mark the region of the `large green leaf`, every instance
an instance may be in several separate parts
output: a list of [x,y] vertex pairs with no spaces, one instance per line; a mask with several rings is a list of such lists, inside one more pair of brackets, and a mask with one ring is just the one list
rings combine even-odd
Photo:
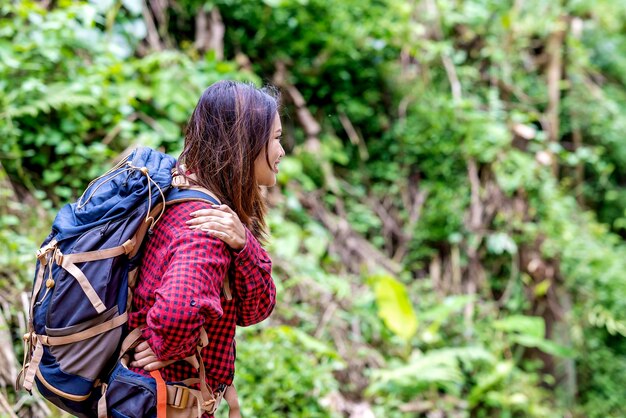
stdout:
[[545,324],[543,318],[520,315],[513,315],[494,322],[493,326],[497,329],[507,332],[516,332],[525,335],[537,338],[543,338],[545,334]]
[[378,314],[383,320],[387,327],[397,335],[407,340],[413,336],[417,331],[418,323],[417,317],[405,286],[392,276],[385,274],[381,274],[369,277],[369,281],[374,291],[378,308]]

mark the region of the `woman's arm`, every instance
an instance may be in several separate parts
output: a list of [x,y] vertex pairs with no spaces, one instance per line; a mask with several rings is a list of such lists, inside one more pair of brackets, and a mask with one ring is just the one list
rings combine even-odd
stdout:
[[271,274],[271,260],[266,252],[250,231],[246,229],[247,241],[245,247],[237,253],[234,259],[235,267],[235,277],[234,284],[235,294],[238,299],[237,308],[237,325],[244,326],[252,325],[262,321],[270,315],[275,305],[276,299],[276,289]]
[[219,295],[231,261],[231,255],[223,242],[217,239],[211,238],[200,232],[186,229],[180,233],[169,245],[172,256],[161,282],[155,293],[155,302],[148,312],[146,319],[147,328],[142,334],[158,360],[173,360],[185,358],[194,353],[200,333],[200,329],[208,318],[217,319],[223,314]]
[[260,322],[269,316],[275,305],[276,290],[271,274],[271,260],[267,253],[249,230],[244,227],[235,212],[226,205],[221,205],[206,209],[198,210],[191,214],[192,218],[186,222],[191,229],[205,231],[209,236],[221,239],[234,251],[235,275],[234,289],[238,299],[237,308],[237,325],[246,326]]
[[224,398],[228,404],[229,408],[229,418],[241,418],[240,406],[239,404],[237,392],[235,388],[234,384],[233,384],[227,388],[225,393]]

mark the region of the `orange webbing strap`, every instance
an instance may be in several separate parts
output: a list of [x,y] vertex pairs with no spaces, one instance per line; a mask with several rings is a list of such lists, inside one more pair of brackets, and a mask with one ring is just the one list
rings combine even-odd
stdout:
[[157,387],[157,418],[166,418],[167,410],[167,391],[165,382],[162,377],[158,370],[150,371],[150,375],[155,379]]

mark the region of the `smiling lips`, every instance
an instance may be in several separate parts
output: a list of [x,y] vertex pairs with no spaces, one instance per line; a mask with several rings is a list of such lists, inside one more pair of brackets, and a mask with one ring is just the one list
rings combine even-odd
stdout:
[[274,174],[275,173],[277,174],[279,171],[278,164],[279,166],[280,161],[276,161],[273,167]]

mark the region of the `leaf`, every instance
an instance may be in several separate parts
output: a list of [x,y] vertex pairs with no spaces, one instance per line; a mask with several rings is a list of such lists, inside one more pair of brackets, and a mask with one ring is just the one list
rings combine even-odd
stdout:
[[314,223],[310,223],[307,227],[308,236],[304,239],[303,243],[308,252],[311,253],[318,261],[326,252],[328,247],[329,241],[328,235],[325,229],[321,225]]
[[390,275],[381,274],[379,275],[371,276],[368,280],[374,291],[378,308],[378,314],[388,328],[397,335],[407,340],[411,338],[417,331],[418,323],[417,317],[407,292],[406,286]]
[[297,328],[285,325],[282,325],[276,329],[295,340],[296,340],[305,348],[307,353],[313,353],[334,359],[336,360],[341,358],[337,352],[329,345],[315,338],[303,331]]
[[487,392],[491,391],[495,387],[503,381],[510,375],[514,368],[514,363],[509,361],[499,363],[493,368],[493,372],[485,374],[479,375],[476,385],[471,390],[467,398],[471,406],[478,404]]
[[459,367],[459,360],[468,363],[479,361],[490,363],[494,361],[493,355],[481,347],[457,347],[430,351],[425,354],[416,351],[407,364],[395,368],[379,370],[372,373],[372,381],[374,382],[368,391],[377,391],[386,383],[392,382],[402,386],[413,387],[426,383],[455,383],[463,380]]
[[560,345],[550,340],[543,338],[538,338],[531,336],[518,334],[513,336],[512,340],[518,344],[523,345],[521,346],[536,348],[544,352],[558,357],[571,358],[575,357],[576,353],[572,348]]
[[512,254],[517,254],[517,246],[515,242],[505,233],[496,233],[491,235],[487,239],[487,248],[490,253],[497,254],[501,254],[505,253]]
[[272,245],[275,254],[286,260],[294,259],[300,250],[300,245],[302,237],[302,229],[297,225],[290,222],[284,222],[284,223],[276,226],[274,241]]
[[122,2],[125,8],[129,10],[132,14],[137,15],[141,14],[142,10],[142,1],[140,0],[122,0]]
[[4,216],[0,216],[0,225],[7,226],[12,226],[19,225],[20,221],[18,217],[14,215],[2,215]]
[[390,370],[383,370],[373,373],[372,378],[374,382],[369,390],[374,391],[380,390],[381,386],[389,382],[394,382],[400,385],[407,386],[416,386],[420,384],[433,382],[437,383],[462,381],[462,376],[456,365],[448,363],[437,363],[432,361],[426,356],[406,366]]
[[285,156],[280,163],[280,169],[277,177],[280,184],[285,184],[291,179],[299,179],[303,174],[303,169],[302,164],[297,158],[289,156]]
[[495,328],[507,332],[517,332],[524,335],[541,339],[545,334],[545,324],[543,318],[519,315],[513,315],[504,319],[496,321],[493,324]]
[[536,285],[534,289],[534,292],[535,296],[540,297],[545,296],[550,287],[552,282],[548,279],[546,279]]

